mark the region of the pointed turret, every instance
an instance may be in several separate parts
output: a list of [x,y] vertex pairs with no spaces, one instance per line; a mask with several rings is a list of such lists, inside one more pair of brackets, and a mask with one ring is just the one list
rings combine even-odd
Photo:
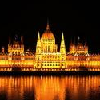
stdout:
[[36,53],[41,53],[41,44],[40,35],[38,31],[38,37],[36,49]]
[[36,67],[37,67],[41,68],[41,64],[37,61],[41,61],[42,57],[41,59],[42,55],[41,57],[41,41],[39,31],[38,33],[38,37],[36,49],[35,62],[36,60]]
[[80,37],[78,35],[77,40],[78,41],[77,44],[80,44]]
[[6,52],[5,51],[5,49],[2,45],[2,53]]
[[75,53],[76,48],[75,47],[75,38],[74,36],[74,41],[71,40],[73,39],[71,39],[69,51],[71,55],[72,54]]
[[85,53],[88,53],[88,47],[86,41],[84,46],[85,50]]
[[23,40],[23,36],[21,36],[21,48],[24,52],[24,47]]
[[40,35],[38,31],[38,40],[40,40]]
[[9,39],[8,48],[8,52],[10,52],[11,46],[11,39],[9,35]]
[[64,40],[64,36],[62,31],[62,40]]
[[61,66],[63,69],[66,65],[66,50],[64,38],[63,33],[62,31],[62,38],[60,47],[61,59],[62,63],[61,61]]
[[18,41],[18,34],[15,34],[14,41]]
[[23,36],[21,36],[21,42],[23,45]]
[[64,38],[63,33],[62,31],[62,38],[60,48],[60,52],[66,54],[66,50]]

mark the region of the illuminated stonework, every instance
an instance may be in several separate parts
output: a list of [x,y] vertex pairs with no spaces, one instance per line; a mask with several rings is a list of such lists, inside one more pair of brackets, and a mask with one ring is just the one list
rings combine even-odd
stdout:
[[2,48],[2,52],[0,54],[0,71],[4,71],[19,70],[23,70],[21,71],[27,70],[25,71],[30,70],[33,68],[34,62],[34,54],[33,53],[28,51],[24,51],[23,37],[21,37],[21,41],[20,42],[15,40],[14,41],[12,44],[10,40],[9,41],[8,48],[8,52],[6,52],[8,53],[4,52],[4,47]]
[[38,39],[36,49],[35,59],[36,63],[35,64],[35,68],[66,68],[66,49],[64,39],[63,32],[62,35],[62,39],[60,48],[60,52],[58,52],[58,46],[59,45],[55,44],[55,39],[53,34],[50,30],[49,24],[47,22],[46,30],[42,35],[41,39],[40,36],[39,32],[38,34]]
[[40,38],[40,34],[38,31],[38,36],[36,48],[36,52],[34,53],[29,50],[29,49],[25,51],[24,49],[23,38],[22,36],[19,42],[18,40],[17,42],[16,37],[13,43],[12,44],[9,38],[8,50],[9,51],[5,52],[5,48],[3,47],[2,46],[2,50],[0,54],[0,71],[64,71],[78,71],[82,70],[89,71],[100,71],[100,55],[92,54],[88,53],[88,46],[85,44],[84,46],[82,43],[78,43],[77,45],[73,43],[70,43],[70,45],[69,52],[66,52],[65,42],[63,32],[62,34],[62,38],[60,46],[60,50],[58,50],[58,46],[59,45],[55,44],[55,39],[54,34],[51,32],[50,27],[48,22],[46,28],[46,29]]
[[86,54],[88,53],[88,46],[86,44],[84,45],[81,43],[80,43],[76,45],[71,43],[70,46],[70,53],[73,54],[77,53],[78,54],[83,54],[81,53]]

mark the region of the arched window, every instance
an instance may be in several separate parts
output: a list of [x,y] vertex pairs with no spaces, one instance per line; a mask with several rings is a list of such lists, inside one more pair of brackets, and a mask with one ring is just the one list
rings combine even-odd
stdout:
[[50,46],[48,46],[48,52],[50,52]]

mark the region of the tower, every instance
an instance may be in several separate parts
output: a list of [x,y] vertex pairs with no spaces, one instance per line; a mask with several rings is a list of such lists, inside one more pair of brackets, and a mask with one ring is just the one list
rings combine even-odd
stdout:
[[5,51],[5,48],[3,46],[2,48],[2,53],[6,52]]
[[16,34],[13,42],[12,44],[10,41],[10,37],[9,40],[8,49],[8,53],[12,54],[10,55],[15,54],[24,54],[24,46],[22,36],[20,42],[17,35]]
[[36,49],[36,54],[40,54],[41,52],[41,44],[40,35],[38,31],[38,39]]
[[60,47],[61,59],[61,64],[60,62],[61,66],[60,64],[61,68],[65,68],[66,66],[66,50],[64,38],[63,33],[62,34],[62,38]]
[[21,44],[23,44],[23,36],[21,36]]
[[56,52],[57,50],[57,45],[55,45],[55,41],[54,34],[51,32],[48,20],[47,22],[46,29],[42,35],[41,40],[42,51],[46,53],[50,52],[48,53]]
[[21,36],[21,51],[24,51],[24,47],[23,36]]
[[85,49],[85,53],[88,53],[88,47],[86,43],[85,43],[84,47]]
[[71,39],[70,46],[70,54],[71,54],[75,53],[76,49],[75,46],[75,42],[73,43]]
[[42,35],[41,40],[40,38],[39,31],[38,34],[38,38],[36,47],[35,62],[35,68],[45,68],[45,70],[49,70],[50,67],[52,71],[52,68],[65,68],[66,66],[66,50],[64,38],[63,33],[62,34],[62,39],[60,48],[60,52],[58,52],[58,46],[55,42],[55,38],[54,35],[50,29],[49,22],[47,21],[46,29]]
[[38,38],[36,48],[36,56],[35,54],[36,65],[35,66],[39,68],[41,68],[41,44],[40,35],[38,31]]
[[60,48],[60,53],[65,54],[66,54],[66,50],[64,38],[63,33],[62,34],[62,38]]

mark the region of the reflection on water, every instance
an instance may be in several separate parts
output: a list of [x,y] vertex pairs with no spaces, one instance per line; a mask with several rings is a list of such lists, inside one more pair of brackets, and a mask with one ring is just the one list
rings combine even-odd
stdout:
[[80,76],[76,75],[64,76],[54,76],[50,75],[52,76],[0,76],[0,100],[96,100],[94,99],[99,100],[100,98],[100,76]]

